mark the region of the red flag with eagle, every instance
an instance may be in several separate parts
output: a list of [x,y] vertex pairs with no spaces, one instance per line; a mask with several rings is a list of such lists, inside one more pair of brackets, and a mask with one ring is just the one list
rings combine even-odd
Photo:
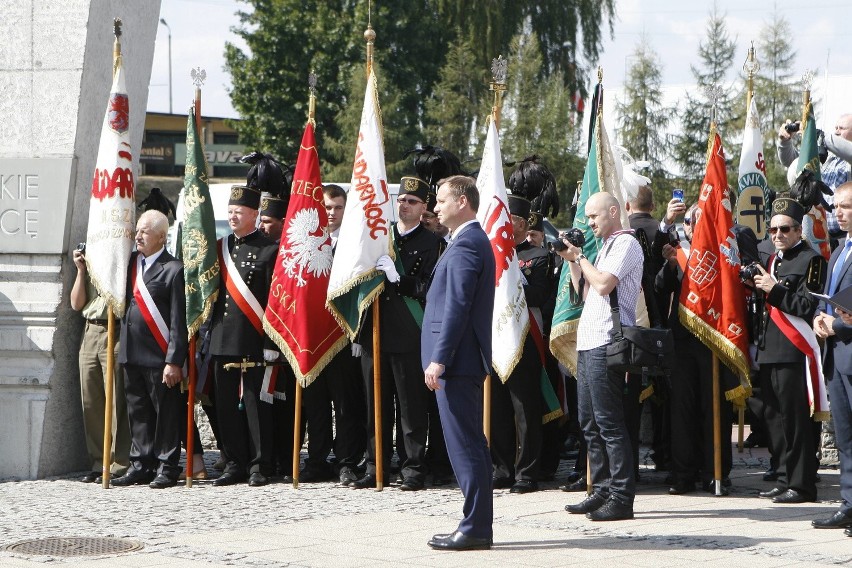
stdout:
[[723,147],[714,124],[711,128],[707,168],[698,199],[698,209],[693,217],[694,231],[680,298],[679,317],[684,326],[694,333],[715,355],[739,377],[741,385],[726,392],[726,400],[741,400],[750,395],[748,343],[744,287],[739,278],[740,260],[737,242],[733,230],[732,209],[727,180]]
[[503,382],[507,380],[520,359],[525,339],[529,329],[529,314],[516,252],[511,219],[507,204],[507,193],[503,175],[501,151],[495,123],[491,119],[484,149],[483,157],[476,184],[480,194],[480,204],[477,215],[478,220],[488,235],[496,262],[494,311],[492,321],[492,367]]
[[313,126],[309,121],[305,128],[293,178],[291,194],[263,323],[266,332],[286,356],[302,386],[308,386],[329,362],[347,343],[343,330],[325,305],[333,258],[331,238],[328,231],[328,220],[324,205],[324,196]]
[[86,243],[86,260],[88,272],[95,287],[108,303],[116,317],[124,316],[127,271],[135,233],[135,189],[129,131],[129,104],[121,55],[117,55],[114,65],[113,81],[103,123],[92,185]]

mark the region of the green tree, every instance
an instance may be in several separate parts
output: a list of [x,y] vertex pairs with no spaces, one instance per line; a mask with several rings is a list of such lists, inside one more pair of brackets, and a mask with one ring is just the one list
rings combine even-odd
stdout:
[[699,55],[702,67],[690,66],[697,85],[694,91],[687,91],[685,101],[679,110],[681,117],[680,133],[674,137],[673,157],[686,179],[691,181],[690,188],[694,192],[701,180],[706,164],[707,142],[712,110],[706,89],[713,86],[721,88],[721,97],[717,99],[716,112],[716,122],[729,158],[732,141],[736,140],[735,125],[742,120],[740,114],[745,112],[741,109],[739,89],[727,80],[733,65],[736,44],[727,31],[726,16],[718,12],[718,6],[714,3],[705,28],[706,38],[699,45]]
[[760,68],[754,79],[754,94],[761,119],[761,131],[764,137],[764,152],[766,156],[767,178],[769,185],[779,191],[787,190],[786,170],[774,156],[774,147],[778,129],[785,120],[800,120],[801,114],[800,96],[796,93],[799,89],[793,71],[796,55],[791,43],[795,35],[790,23],[776,11],[771,21],[765,23],[760,32],[756,50]]

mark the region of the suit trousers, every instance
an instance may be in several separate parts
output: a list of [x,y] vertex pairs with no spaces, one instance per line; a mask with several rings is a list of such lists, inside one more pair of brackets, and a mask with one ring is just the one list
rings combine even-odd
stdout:
[[632,506],[635,495],[635,480],[632,448],[625,420],[623,407],[625,375],[609,371],[607,367],[606,345],[578,352],[578,407],[579,419],[587,444],[591,479],[594,492],[605,497],[611,495],[623,504]]
[[223,364],[231,362],[239,362],[240,358],[214,357],[217,413],[220,425],[224,450],[229,460],[225,472],[240,478],[244,477],[249,473],[259,472],[265,475],[272,475],[272,468],[272,404],[261,401],[259,396],[263,381],[264,367],[256,367],[245,370],[242,382],[243,393],[241,410],[239,396],[241,373],[239,369],[224,370]]
[[[333,448],[338,468],[344,466],[355,468],[363,457],[366,444],[366,414],[360,366],[347,344],[330,362],[313,383],[303,390],[303,409],[307,423],[308,437],[308,456],[305,462],[306,469],[328,470],[329,466],[327,459]],[[336,427],[336,437],[333,429],[332,410]]]
[[521,358],[508,380],[503,384],[497,377],[492,382],[492,394],[491,451],[494,464],[493,478],[538,481],[542,436],[542,398],[540,382],[542,366],[534,341],[528,336],[525,342]]
[[773,455],[778,455],[786,470],[786,485],[780,477],[776,485],[783,488],[791,488],[813,499],[817,497],[816,478],[818,466],[815,459],[816,449],[805,381],[804,363],[777,364],[761,364],[760,373],[760,381],[764,406],[764,418],[768,427],[770,450]]
[[[91,464],[91,471],[102,471],[105,414],[105,397],[107,373],[107,355],[108,335],[106,326],[86,322],[79,354],[79,365],[84,432],[87,450]],[[129,465],[129,455],[131,442],[124,385],[124,379],[121,367],[118,363],[118,333],[116,332],[114,376],[111,474],[120,476]]]
[[159,367],[146,367],[124,364],[125,389],[132,441],[130,452],[130,463],[133,470],[157,473],[176,480],[181,470],[178,464],[181,452],[180,447],[180,416],[182,399],[179,385],[169,388],[162,382],[164,365]]
[[436,394],[448,455],[460,489],[464,497],[463,514],[458,530],[468,536],[476,538],[492,538],[493,509],[492,468],[490,455],[483,429],[483,387],[484,377],[452,376],[439,379],[439,387]]
[[834,424],[836,446],[840,456],[840,492],[841,498],[840,511],[848,515],[852,515],[852,375],[844,375],[834,370],[828,382],[828,395],[831,402],[831,413]]
[[[696,340],[688,343],[676,343],[675,364],[670,380],[671,434],[671,448],[672,472],[677,482],[688,483],[699,481],[710,481],[714,476],[714,429],[712,383],[712,353]],[[720,392],[720,414],[722,469],[722,478],[729,476],[732,465],[731,430],[732,418],[731,404],[724,399],[724,393]],[[723,373],[720,363],[720,381]]]
[[[424,381],[424,373],[421,365],[419,352],[405,353],[391,353],[383,352],[381,361],[382,399],[383,464],[384,472],[388,473],[392,451],[392,435],[394,424],[394,385],[399,405],[399,411],[406,457],[400,468],[404,480],[410,478],[423,482],[426,474],[425,455],[427,436],[427,397],[428,391]],[[375,450],[373,363],[372,354],[365,350],[361,358],[361,363],[364,379],[367,414],[367,473],[375,474],[376,455]]]

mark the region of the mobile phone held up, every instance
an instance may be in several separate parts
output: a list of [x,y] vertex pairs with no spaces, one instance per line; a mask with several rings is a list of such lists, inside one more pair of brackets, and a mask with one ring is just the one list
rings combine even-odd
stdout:
[[685,190],[677,188],[679,189],[673,189],[672,192],[672,198],[680,201],[683,202],[684,195],[684,191]]

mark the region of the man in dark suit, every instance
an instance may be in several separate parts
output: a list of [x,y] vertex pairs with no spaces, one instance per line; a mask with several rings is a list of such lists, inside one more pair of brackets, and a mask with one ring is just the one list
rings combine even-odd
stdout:
[[[801,351],[803,347],[817,344],[813,332],[806,323],[812,320],[818,301],[808,291],[822,291],[825,260],[803,241],[801,224],[805,211],[800,204],[788,197],[773,202],[769,231],[775,251],[753,280],[755,287],[765,295],[763,315],[759,331],[757,358],[764,411],[772,454],[778,456],[786,464],[787,482],[777,484],[772,490],[760,493],[761,497],[772,498],[774,503],[799,503],[816,500],[816,448],[808,399],[806,367],[808,355],[813,361],[820,353]],[[822,382],[822,377],[812,377],[816,381]]]
[[[852,326],[844,322],[828,310],[817,312],[813,324],[816,335],[825,340],[823,366],[824,374],[827,380],[828,394],[831,404],[831,414],[834,422],[836,443],[840,456],[841,473],[840,477],[841,505],[832,517],[813,520],[812,525],[816,528],[852,528]],[[846,241],[833,252],[827,268],[826,294],[831,295],[852,285],[852,255],[848,254],[852,246],[852,182],[842,184],[836,189],[834,195],[835,214],[842,230],[847,232]]]
[[276,346],[263,331],[262,322],[278,248],[256,228],[261,191],[250,187],[234,186],[229,199],[228,220],[233,233],[217,241],[222,275],[218,297],[213,309],[210,351],[213,357],[217,412],[224,450],[229,460],[223,474],[212,483],[216,486],[225,486],[249,480],[249,486],[264,486],[273,472],[273,438],[272,405],[261,398],[262,393],[271,394],[272,385],[264,385],[264,368],[225,369],[224,364],[240,362],[245,358],[252,362],[273,361],[279,357]]
[[131,433],[130,467],[125,475],[111,481],[115,487],[149,483],[150,488],[160,489],[176,485],[179,474],[180,443],[179,426],[182,399],[177,385],[182,379],[182,368],[187,356],[188,341],[186,324],[183,264],[164,249],[169,220],[160,211],[149,210],[142,214],[137,222],[136,241],[137,251],[131,255],[126,289],[127,309],[121,324],[119,361],[124,367],[125,392]]
[[453,176],[440,183],[435,210],[441,223],[454,233],[450,244],[435,268],[428,294],[423,323],[421,357],[426,386],[436,393],[449,458],[465,500],[463,511],[464,517],[455,531],[449,534],[435,535],[428,543],[431,548],[452,550],[490,549],[492,540],[493,502],[491,482],[491,460],[483,430],[483,385],[485,376],[489,373],[492,349],[491,330],[495,290],[495,262],[489,239],[475,219],[480,197],[474,179],[464,176]]

